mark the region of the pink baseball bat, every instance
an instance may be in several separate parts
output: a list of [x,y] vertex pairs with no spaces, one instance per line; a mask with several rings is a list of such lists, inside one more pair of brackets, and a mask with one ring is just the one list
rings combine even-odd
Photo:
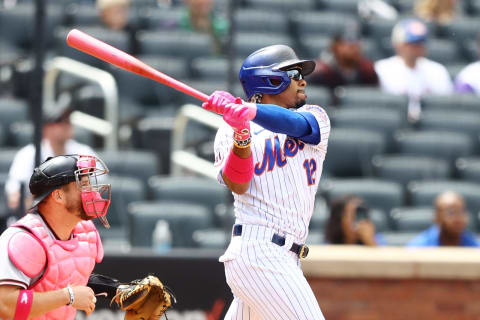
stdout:
[[155,69],[136,58],[83,32],[73,28],[68,34],[66,40],[68,45],[76,49],[119,67],[123,69],[154,80],[198,99],[207,103],[209,96]]

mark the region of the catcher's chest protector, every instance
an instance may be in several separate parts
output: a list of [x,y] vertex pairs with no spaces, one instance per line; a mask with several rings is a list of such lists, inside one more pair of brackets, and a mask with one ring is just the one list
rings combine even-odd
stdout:
[[[29,288],[37,292],[42,292],[60,289],[65,287],[70,284],[81,285],[86,285],[90,275],[94,268],[96,262],[100,262],[103,258],[103,249],[100,238],[94,224],[90,221],[85,221],[78,224],[73,231],[74,236],[71,240],[65,241],[56,240],[50,236],[42,223],[32,215],[28,215],[16,222],[15,226],[21,226],[28,229],[37,238],[41,241],[42,245],[47,253],[47,266],[45,272],[38,281]],[[36,320],[73,320],[77,310],[70,306],[64,306],[35,319]]]

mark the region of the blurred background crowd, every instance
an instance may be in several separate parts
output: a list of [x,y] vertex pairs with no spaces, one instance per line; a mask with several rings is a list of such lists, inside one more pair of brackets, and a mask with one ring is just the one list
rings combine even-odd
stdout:
[[[244,96],[237,77],[241,61],[256,49],[273,44],[287,44],[294,48],[300,57],[316,59],[318,67],[307,79],[307,102],[325,107],[331,119],[332,130],[309,237],[309,244],[338,243],[373,245],[451,245],[476,246],[480,228],[480,0],[473,0],[118,0],[46,0],[45,47],[45,65],[57,57],[66,57],[110,73],[118,87],[118,139],[116,148],[109,148],[101,137],[84,127],[72,126],[71,116],[76,110],[102,119],[107,117],[106,97],[99,84],[62,71],[54,81],[55,107],[44,106],[43,127],[42,156],[74,152],[96,152],[111,169],[112,203],[109,213],[110,231],[100,228],[107,250],[150,247],[161,240],[168,247],[226,247],[234,218],[231,195],[213,179],[184,168],[181,174],[172,174],[172,141],[174,129],[181,130],[184,150],[212,163],[215,130],[192,120],[183,127],[177,120],[181,105],[192,103],[199,106],[199,101],[145,78],[127,72],[68,47],[65,41],[68,31],[77,28],[135,56],[155,68],[209,95],[215,90],[228,90],[240,97]],[[35,2],[31,0],[0,0],[0,189],[0,216],[4,227],[29,208],[25,185],[32,171],[34,155],[32,113],[29,107],[35,36]]]

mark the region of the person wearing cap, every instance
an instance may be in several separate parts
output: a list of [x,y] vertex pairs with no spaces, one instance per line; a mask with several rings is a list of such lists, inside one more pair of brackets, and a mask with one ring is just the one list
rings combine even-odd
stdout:
[[[475,95],[480,96],[480,59],[476,61],[469,64],[460,71],[455,80],[456,91],[460,93],[470,93]],[[477,45],[479,57],[480,57],[480,32],[477,37]]]
[[409,115],[410,120],[415,121],[419,119],[420,115],[420,101],[422,96],[427,95],[448,95],[453,93],[453,84],[447,69],[442,65],[425,57],[426,53],[425,43],[427,40],[427,28],[425,24],[419,20],[411,18],[400,21],[393,27],[391,41],[397,55],[375,62],[375,69],[379,78],[382,89],[387,92],[398,95],[406,95],[409,99]]
[[[44,124],[42,134],[41,155],[40,160],[43,161],[48,157],[65,154],[80,154],[95,155],[93,149],[87,145],[80,143],[73,139],[73,128],[70,119],[70,115],[73,110],[70,97],[62,94],[55,106],[44,112],[43,118]],[[16,212],[20,208],[21,190],[22,185],[26,186],[28,182],[35,165],[35,154],[36,150],[34,144],[30,143],[19,150],[15,155],[9,170],[8,179],[5,186],[5,190],[7,198],[7,205],[12,212]],[[31,201],[31,196],[25,189],[25,207],[28,208]]]
[[329,48],[323,52],[316,60],[316,68],[308,78],[310,84],[325,86],[332,90],[340,86],[353,85],[357,85],[378,86],[378,78],[371,60],[363,55],[360,37],[357,26],[347,26],[344,30],[334,35],[331,41]]
[[98,184],[97,177],[108,173],[108,169],[101,159],[87,155],[62,155],[49,158],[30,173],[29,188],[33,196],[32,206],[26,215],[3,232],[0,237],[0,318],[21,320],[33,318],[51,320],[73,320],[77,310],[83,310],[88,315],[95,309],[96,299],[94,290],[88,286],[95,264],[102,261],[104,252],[98,231],[91,220],[97,217],[105,227],[109,227],[106,216],[111,196],[111,186],[107,184]]

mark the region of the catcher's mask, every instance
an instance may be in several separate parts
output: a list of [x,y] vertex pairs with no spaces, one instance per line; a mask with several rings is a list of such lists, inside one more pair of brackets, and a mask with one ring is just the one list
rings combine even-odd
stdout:
[[32,208],[37,206],[41,202],[54,190],[62,186],[75,181],[77,186],[81,192],[82,205],[86,214],[90,217],[98,218],[106,228],[110,227],[106,216],[111,200],[111,185],[98,183],[98,177],[109,172],[108,168],[102,160],[94,156],[86,155],[61,155],[63,156],[50,157],[38,167],[34,169],[29,185],[30,191],[34,197]]
[[303,77],[309,74],[315,69],[315,62],[311,60],[299,60],[293,49],[285,45],[271,45],[258,50],[249,55],[244,61],[240,70],[239,77],[248,100],[250,100],[254,94],[278,94],[284,91],[290,84],[292,75],[287,73],[288,70],[294,69],[298,69]]

